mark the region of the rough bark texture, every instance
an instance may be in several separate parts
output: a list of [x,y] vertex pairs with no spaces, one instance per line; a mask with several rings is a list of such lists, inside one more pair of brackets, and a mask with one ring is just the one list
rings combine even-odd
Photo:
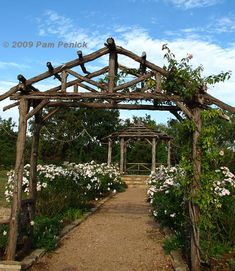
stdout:
[[107,162],[108,166],[110,166],[112,161],[112,141],[110,138],[108,141],[108,157]]
[[152,172],[155,172],[156,170],[156,138],[153,138],[152,141]]
[[13,198],[12,203],[11,214],[9,226],[10,227],[9,231],[7,247],[6,252],[6,256],[7,260],[14,260],[15,256],[17,241],[18,230],[19,220],[19,216],[21,208],[22,181],[23,177],[24,159],[25,141],[26,137],[27,123],[26,116],[28,108],[28,101],[22,98],[20,101],[19,114],[20,114],[19,125],[19,129],[16,148],[16,159],[15,170],[14,183]]
[[123,174],[124,168],[124,147],[125,141],[124,143],[124,138],[121,138],[120,143],[120,173]]
[[192,111],[196,128],[193,133],[192,159],[193,171],[194,174],[193,181],[190,188],[191,190],[191,199],[189,203],[189,211],[191,223],[191,271],[200,271],[200,246],[199,242],[200,238],[199,227],[200,211],[199,207],[195,201],[195,198],[197,198],[198,193],[201,188],[201,150],[199,142],[201,131],[201,127],[202,123],[201,118],[201,108],[194,108]]
[[35,211],[36,200],[37,188],[37,167],[38,155],[39,141],[40,137],[40,133],[42,126],[41,119],[41,115],[39,112],[35,117],[34,129],[32,139],[31,153],[30,160],[30,169],[29,188],[29,198],[33,200],[33,204],[31,207],[30,213],[31,219],[32,220],[34,219]]

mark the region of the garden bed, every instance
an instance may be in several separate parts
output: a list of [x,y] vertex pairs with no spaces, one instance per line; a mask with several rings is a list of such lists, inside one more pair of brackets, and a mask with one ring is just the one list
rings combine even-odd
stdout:
[[[234,270],[235,244],[235,207],[234,203],[235,193],[235,177],[226,167],[222,167],[211,173],[212,179],[208,180],[209,176],[207,174],[207,185],[197,203],[201,204],[200,235],[200,247],[203,271],[216,270],[223,271]],[[152,212],[157,221],[163,225],[169,227],[173,233],[170,238],[166,239],[164,246],[165,250],[169,253],[180,248],[188,263],[191,256],[187,253],[190,251],[190,222],[188,210],[188,204],[189,200],[188,187],[189,182],[188,177],[184,169],[179,167],[166,168],[163,166],[158,169],[156,174],[152,174],[148,180],[149,188],[148,192],[149,200],[152,205]]]
[[[113,167],[109,167],[105,164],[98,164],[93,162],[85,164],[66,163],[61,166],[49,165],[38,165],[38,179],[37,188],[38,194],[36,208],[36,215],[34,219],[30,219],[29,215],[25,213],[21,215],[19,236],[18,241],[16,258],[20,261],[29,251],[29,246],[34,249],[41,248],[48,250],[52,250],[58,245],[58,239],[63,228],[75,220],[81,219],[86,216],[86,213],[95,208],[99,199],[106,197],[111,194],[125,189],[125,185],[121,180],[118,170]],[[8,229],[8,225],[0,225],[0,248],[3,253],[6,244]],[[9,177],[5,193],[7,200],[10,201],[12,197],[14,173],[12,170],[8,175]],[[24,171],[23,188],[25,198],[29,192],[29,172],[30,166],[26,165]]]

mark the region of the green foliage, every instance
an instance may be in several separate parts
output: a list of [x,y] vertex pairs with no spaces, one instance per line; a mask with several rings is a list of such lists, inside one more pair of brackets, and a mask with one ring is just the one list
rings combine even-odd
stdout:
[[7,173],[8,171],[4,169],[0,170],[0,206],[3,207],[7,207],[9,205],[6,201],[4,193],[5,193],[5,187],[7,183]]
[[195,95],[199,90],[204,88],[204,81],[201,74],[204,68],[201,66],[194,68],[189,64],[190,58],[188,57],[184,58],[178,63],[175,57],[166,44],[161,47],[165,52],[164,58],[168,61],[167,66],[163,67],[170,73],[166,79],[163,83],[163,88],[167,94],[176,94],[182,97],[188,102],[192,101],[195,97]]
[[70,208],[66,210],[63,215],[63,219],[71,221],[75,221],[74,220],[82,218],[83,214],[82,210],[81,210],[77,208]]
[[10,117],[8,120],[2,120],[0,117],[0,136],[1,134],[0,141],[0,147],[1,145],[0,152],[0,165],[9,166],[10,166],[14,165],[15,157],[15,149],[17,134],[14,130],[15,126],[15,125]]
[[[226,252],[234,249],[235,239],[235,176],[224,166],[220,170],[212,171],[208,171],[208,174],[203,176],[201,184],[202,187],[194,201],[198,203],[201,212],[199,225],[200,229],[200,240],[202,257],[205,262],[211,257],[217,257],[221,256]],[[153,209],[153,214],[157,220],[161,224],[170,228],[178,236],[179,243],[175,242],[177,244],[187,252],[189,250],[190,220],[188,210],[188,201],[191,199],[189,187],[191,180],[188,176],[187,170],[181,168],[175,167],[169,169],[162,167],[158,169],[157,174],[152,174],[148,181],[150,187],[148,193]],[[186,168],[189,167],[185,162]]]
[[85,109],[79,108],[81,109],[62,109],[50,119],[42,129],[41,134],[39,152],[39,156],[42,161],[47,162],[59,163],[61,161],[70,161],[78,163],[87,162],[94,160],[100,162],[106,161],[107,157],[107,149],[106,145],[102,145],[101,142],[102,138],[110,134],[119,128],[119,112],[116,110]]
[[202,73],[204,69],[202,65],[195,68],[188,63],[193,56],[189,54],[184,58],[183,58],[178,62],[175,57],[175,56],[170,50],[166,44],[164,44],[161,49],[165,51],[164,57],[167,61],[167,66],[164,67],[169,73],[166,79],[164,80],[162,85],[167,94],[173,94],[180,95],[184,99],[187,104],[189,104],[194,101],[195,95],[205,91],[208,84],[214,85],[216,83],[223,82],[231,77],[231,72],[222,72],[217,75],[211,75],[207,77],[203,77]]
[[2,253],[6,247],[7,241],[7,235],[9,230],[9,226],[4,224],[0,224],[0,254],[2,250]]
[[55,249],[57,245],[58,241],[58,236],[60,231],[62,227],[62,224],[61,217],[56,217],[50,218],[43,216],[37,216],[34,222],[34,235],[33,244],[34,248],[44,248],[49,251]]
[[175,234],[173,235],[172,235],[166,238],[164,241],[163,247],[165,252],[167,255],[171,253],[171,251],[177,250],[178,249],[182,247],[182,241],[179,235]]

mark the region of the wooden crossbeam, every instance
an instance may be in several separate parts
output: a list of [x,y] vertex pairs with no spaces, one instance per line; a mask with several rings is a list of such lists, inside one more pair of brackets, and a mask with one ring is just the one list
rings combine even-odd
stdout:
[[[74,93],[70,92],[62,93],[63,92],[51,93],[46,92],[36,93],[32,92],[23,96],[25,97],[23,98],[30,99],[50,99],[65,100],[69,100],[74,99],[72,100],[91,99],[103,99],[124,100],[150,100],[155,99],[161,101],[173,101],[171,102],[179,101],[183,102],[183,98],[177,95],[168,95],[160,93],[108,93],[104,92],[90,93]],[[11,96],[11,99],[19,99],[22,95],[16,94]]]
[[[99,76],[103,74],[108,71],[108,66],[105,67],[99,70],[89,74],[90,75],[85,76],[85,78],[91,78]],[[73,80],[67,83],[66,84],[66,88],[73,86],[80,83],[85,80],[79,79],[75,79],[77,80]],[[56,92],[60,90],[61,90],[61,85],[58,86],[53,88],[52,88],[46,91],[46,92],[50,93],[52,92]],[[89,87],[90,88],[89,91],[96,92],[97,92],[97,91]]]
[[11,104],[4,107],[3,106],[3,111],[5,111],[12,108],[16,106],[19,106],[20,103],[18,101],[16,102],[15,102]]
[[118,63],[118,68],[123,71],[128,73],[129,74],[137,77],[141,76],[141,72],[140,74],[139,72],[137,69],[126,67],[125,65],[119,64]]
[[116,91],[121,90],[136,84],[140,82],[142,82],[147,79],[152,77],[154,74],[151,72],[148,73],[143,75],[131,81],[120,85],[116,87],[114,87],[114,91]]
[[26,120],[27,120],[39,112],[44,107],[49,103],[49,100],[45,99],[43,100],[32,110],[26,115]]
[[[140,63],[142,62],[142,58],[130,51],[119,46],[116,46],[117,53],[125,55]],[[168,75],[168,72],[162,68],[146,60],[145,63],[146,67],[148,67],[148,68],[153,70],[154,71],[158,72],[163,75],[166,76]]]
[[43,124],[57,112],[61,109],[58,107],[54,109],[49,112],[44,116],[43,117],[41,123],[42,121],[42,125]]
[[[58,67],[54,68],[52,72],[48,71],[26,80],[25,84],[26,86],[31,85],[42,80],[47,78],[51,76],[61,72],[66,69],[69,69],[82,64],[82,63],[86,63],[96,59],[108,53],[109,51],[110,50],[106,47],[105,47],[101,49],[88,55],[84,56],[82,62],[80,59],[76,59],[68,62]],[[10,96],[18,91],[21,84],[18,84],[5,93],[1,95],[0,96],[0,101],[6,98],[10,97]]]
[[216,98],[211,95],[207,93],[206,93],[202,95],[201,96],[209,103],[214,104],[216,105],[222,109],[226,110],[234,114],[235,114],[235,107],[229,105]]
[[99,83],[84,76],[83,76],[72,70],[68,69],[67,72],[77,78],[81,80],[82,81],[84,81],[99,88],[103,90],[107,89],[106,88],[104,85],[104,84]]
[[87,102],[67,102],[55,101],[57,102],[52,101],[47,104],[48,107],[82,107],[95,108],[114,109],[119,109],[136,110],[140,109],[145,110],[152,110],[167,111],[171,110],[176,112],[180,110],[177,106],[162,106],[146,105],[126,104],[119,104],[107,103]]

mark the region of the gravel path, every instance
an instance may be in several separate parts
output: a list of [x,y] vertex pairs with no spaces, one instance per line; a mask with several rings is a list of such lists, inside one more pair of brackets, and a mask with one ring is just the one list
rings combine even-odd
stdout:
[[10,208],[0,207],[0,222],[3,221],[5,221],[9,219],[10,217],[11,210]]
[[44,270],[55,271],[154,271],[173,271],[169,257],[164,255],[162,244],[163,236],[149,214],[149,206],[146,202],[146,190],[142,188],[129,188],[126,192],[118,194],[104,204],[101,209],[88,218],[85,222],[68,234],[61,244],[60,248],[44,257],[35,265],[31,269],[31,271],[40,271]]

